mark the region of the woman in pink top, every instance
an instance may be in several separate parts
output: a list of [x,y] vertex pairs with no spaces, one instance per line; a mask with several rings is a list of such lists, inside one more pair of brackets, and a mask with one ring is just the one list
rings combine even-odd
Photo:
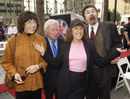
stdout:
[[63,64],[59,76],[60,74],[58,82],[59,86],[58,93],[59,98],[57,99],[84,99],[85,95],[85,90],[87,82],[87,76],[86,76],[88,73],[90,61],[90,55],[88,54],[92,53],[90,51],[89,44],[85,38],[86,38],[85,31],[84,22],[83,22],[80,20],[76,19],[71,22],[71,24],[70,29],[66,39],[67,41],[63,48]]

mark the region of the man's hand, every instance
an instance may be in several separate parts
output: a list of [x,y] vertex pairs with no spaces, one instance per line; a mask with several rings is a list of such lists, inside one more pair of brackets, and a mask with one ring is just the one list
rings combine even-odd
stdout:
[[122,52],[126,52],[128,50],[126,49],[116,48],[117,51]]
[[30,65],[30,66],[25,69],[27,70],[25,70],[27,74],[32,74],[36,72],[40,69],[39,65]]
[[35,43],[33,43],[33,45],[37,51],[39,51],[42,56],[44,56],[45,50],[45,49],[42,45]]
[[111,61],[111,64],[115,64],[119,61],[120,57],[119,57],[115,58],[115,59]]

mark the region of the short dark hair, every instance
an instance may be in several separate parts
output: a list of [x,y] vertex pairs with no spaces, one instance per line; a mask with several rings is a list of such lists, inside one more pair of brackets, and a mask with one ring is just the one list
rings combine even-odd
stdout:
[[89,4],[85,6],[82,11],[82,15],[85,19],[85,10],[88,8],[94,8],[98,13],[98,9],[93,5],[91,4]]
[[26,11],[22,13],[18,16],[17,23],[17,28],[19,33],[23,33],[24,31],[25,22],[26,22],[31,19],[35,20],[37,24],[37,27],[36,32],[39,26],[37,15],[35,13],[28,11]]
[[74,27],[79,26],[83,27],[84,31],[84,34],[82,38],[83,41],[86,40],[86,33],[85,26],[85,22],[78,19],[74,19],[76,20],[72,20],[70,26],[70,27],[67,32],[66,39],[66,41],[71,42],[73,40],[72,29]]

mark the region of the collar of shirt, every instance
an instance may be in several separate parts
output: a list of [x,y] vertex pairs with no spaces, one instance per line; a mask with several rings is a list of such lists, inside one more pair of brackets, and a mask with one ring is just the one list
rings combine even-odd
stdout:
[[[50,43],[54,40],[47,37],[48,40],[51,47],[52,49],[52,43]],[[56,39],[54,43],[56,45],[56,49],[58,47],[57,44],[58,46],[58,41]]]
[[95,36],[99,25],[98,21],[96,24],[92,25],[89,24],[88,26],[89,38],[91,34],[91,27],[93,27],[93,30],[95,34]]

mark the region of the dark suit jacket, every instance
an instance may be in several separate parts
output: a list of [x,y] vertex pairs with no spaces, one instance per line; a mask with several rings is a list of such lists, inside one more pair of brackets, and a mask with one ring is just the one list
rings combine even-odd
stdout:
[[59,70],[61,67],[61,52],[62,52],[61,48],[64,42],[62,39],[58,39],[58,54],[54,59],[53,54],[51,48],[51,47],[47,38],[46,39],[47,45],[47,49],[44,56],[43,56],[45,60],[48,64],[47,70]]
[[[118,33],[116,29],[116,26],[114,24],[110,23],[99,22],[99,24],[96,35],[99,33],[102,33],[103,41],[104,41],[104,45],[103,45],[105,49],[106,53],[107,54],[103,57],[98,54],[95,48],[95,46],[93,43],[93,53],[95,53],[93,57],[93,61],[94,63],[92,64],[95,64],[91,66],[92,68],[92,73],[90,79],[91,77],[90,81],[91,80],[94,79],[94,82],[96,82],[96,83],[100,85],[98,86],[104,86],[104,84],[108,84],[107,83],[110,79],[112,73],[112,69],[113,69],[112,65],[110,65],[110,61],[111,61],[113,56],[112,54],[114,50],[115,52],[116,48],[116,47],[120,46],[121,42],[120,44],[120,39],[118,35]],[[87,27],[87,32],[88,33],[88,25]],[[88,40],[89,39],[88,34],[87,35]]]
[[43,57],[48,64],[48,66],[46,72],[45,74],[44,72],[45,87],[45,89],[52,89],[56,88],[57,84],[57,79],[55,78],[57,78],[62,65],[62,53],[61,55],[62,51],[61,49],[62,47],[63,43],[64,45],[64,41],[63,40],[59,38],[58,41],[58,54],[54,59],[53,54],[51,48],[51,47],[47,38],[46,39],[47,45],[47,49],[44,56]]
[[[69,77],[69,57],[70,47],[71,43],[66,43],[63,48],[65,48],[61,51],[63,52],[62,56],[63,54],[63,61],[62,59],[63,63],[62,68],[60,71],[58,85],[59,85],[58,89],[59,87],[58,92],[59,90],[59,96],[60,98],[58,99],[68,99],[66,97],[62,97],[62,94],[64,96],[68,96],[68,93],[67,93],[69,89],[70,87],[71,89],[71,85],[69,88],[70,83],[69,85],[70,82]],[[86,80],[86,88],[87,86],[87,81],[89,73],[90,68],[88,67],[92,67],[91,66],[93,62],[91,61],[94,60],[90,58],[92,58],[91,49],[91,47],[88,41],[84,41],[83,43],[84,43],[85,50],[87,54],[87,62],[86,67],[87,65]]]
[[[116,56],[113,56],[113,51],[117,50],[116,49],[116,47],[120,47],[121,43],[120,37],[119,36],[115,25],[111,23],[99,22],[99,24],[96,35],[99,33],[102,33],[103,37],[105,51],[107,54],[103,57],[102,58],[103,61],[101,62],[100,60],[100,63],[103,63],[100,65],[104,64],[105,61],[105,65],[103,66],[106,66],[106,63],[110,63],[110,62],[113,58],[114,57]],[[88,25],[86,29],[87,33],[87,37],[89,40],[88,29]],[[96,56],[95,55],[96,60],[98,56]],[[96,53],[94,54],[96,55]],[[96,49],[95,50],[96,52]],[[97,64],[98,66],[98,63]]]

